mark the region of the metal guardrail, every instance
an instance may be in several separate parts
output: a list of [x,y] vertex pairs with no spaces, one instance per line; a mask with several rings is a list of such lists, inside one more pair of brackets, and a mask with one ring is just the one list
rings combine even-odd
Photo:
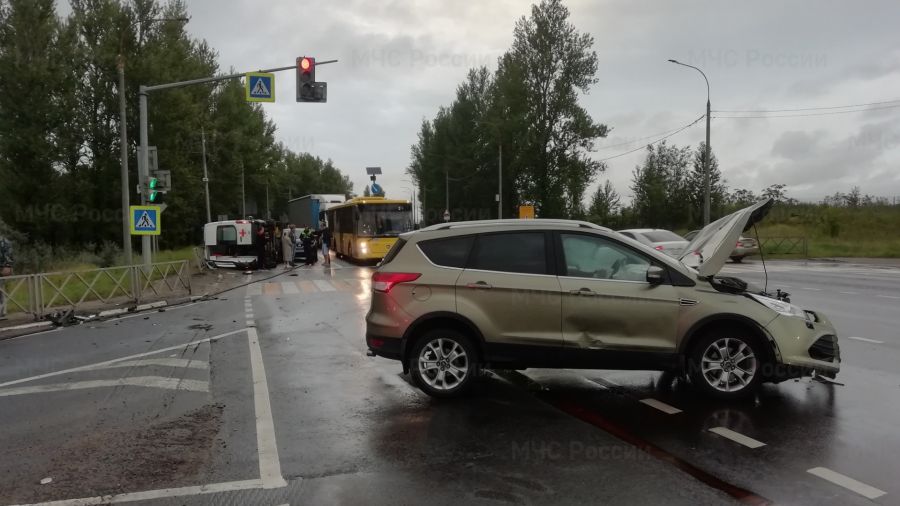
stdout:
[[760,238],[760,247],[764,254],[782,254],[786,255],[795,254],[801,255],[808,258],[808,242],[806,237],[796,236],[792,237],[786,236],[784,237],[768,237]]
[[51,311],[61,309],[81,309],[87,303],[133,302],[137,304],[149,299],[184,293],[191,294],[190,261],[179,261],[155,263],[147,267],[143,265],[124,266],[80,271],[40,273],[25,275],[17,275],[0,278],[0,290],[6,302],[8,313],[21,312],[30,314],[36,319],[41,319]]

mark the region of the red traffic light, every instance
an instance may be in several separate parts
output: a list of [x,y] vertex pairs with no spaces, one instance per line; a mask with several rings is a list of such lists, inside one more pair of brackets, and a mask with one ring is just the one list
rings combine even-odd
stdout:
[[314,65],[312,59],[305,57],[304,57],[300,59],[299,65],[301,69],[302,70],[307,71]]

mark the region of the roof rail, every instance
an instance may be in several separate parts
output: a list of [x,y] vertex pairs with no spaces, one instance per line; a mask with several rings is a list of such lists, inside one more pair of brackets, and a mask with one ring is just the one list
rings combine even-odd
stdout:
[[586,221],[559,219],[495,219],[493,220],[482,220],[472,221],[450,222],[428,226],[419,231],[432,231],[447,230],[457,228],[476,227],[502,225],[509,226],[528,226],[543,225],[566,226],[606,231],[612,230]]

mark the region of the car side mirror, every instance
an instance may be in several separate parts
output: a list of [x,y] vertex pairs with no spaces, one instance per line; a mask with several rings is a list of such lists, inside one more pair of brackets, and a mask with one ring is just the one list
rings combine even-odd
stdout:
[[657,285],[662,284],[665,280],[665,271],[662,267],[656,266],[650,266],[647,271],[646,276],[646,281],[652,285]]

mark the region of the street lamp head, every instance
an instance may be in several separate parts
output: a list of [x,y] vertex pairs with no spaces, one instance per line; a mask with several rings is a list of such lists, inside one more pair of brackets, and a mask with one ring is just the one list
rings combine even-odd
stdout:
[[672,59],[668,59],[668,61],[674,63],[679,64],[680,62],[676,61],[678,60]]

